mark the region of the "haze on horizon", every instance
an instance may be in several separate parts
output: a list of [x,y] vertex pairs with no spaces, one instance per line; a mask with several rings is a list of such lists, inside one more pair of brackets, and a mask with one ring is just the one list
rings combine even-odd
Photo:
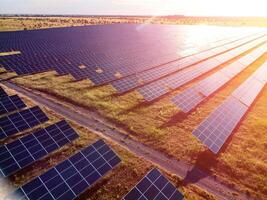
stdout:
[[52,14],[66,15],[70,14],[75,15],[151,15],[155,16],[160,15],[177,15],[200,16],[230,16],[267,17],[267,13],[266,10],[267,4],[266,0],[226,0],[222,1],[216,0],[142,0],[44,0],[0,0],[0,14]]

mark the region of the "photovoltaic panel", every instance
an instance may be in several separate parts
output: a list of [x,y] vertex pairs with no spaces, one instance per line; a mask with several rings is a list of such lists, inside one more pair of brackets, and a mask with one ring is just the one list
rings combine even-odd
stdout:
[[19,96],[15,95],[11,96],[7,96],[0,99],[0,115],[1,115],[21,109],[26,107],[25,103],[22,100]]
[[266,68],[267,63],[266,62],[262,65],[266,67],[261,67],[256,71],[255,72],[253,75],[253,79],[255,79],[263,83],[266,83],[267,81],[267,75],[266,77],[267,71],[267,66]]
[[197,129],[193,131],[193,135],[196,137],[214,153],[218,153],[220,149],[243,116],[246,112],[248,108],[243,104],[233,97],[231,95],[227,100],[220,105],[208,118],[199,125]]
[[181,200],[184,198],[183,196],[168,179],[165,178],[158,169],[154,168],[125,196],[122,200]]
[[1,87],[0,88],[0,98],[2,98],[8,96],[4,89]]
[[108,172],[113,169],[116,165],[120,163],[120,159],[115,153],[103,140],[100,140],[79,152],[33,180],[19,188],[12,196],[17,195],[17,199],[40,200],[70,200],[74,199],[91,186]]
[[63,120],[55,124],[51,125],[32,134],[28,135],[6,145],[0,146],[0,177],[2,173],[2,175],[6,177],[11,175],[23,168],[44,157],[48,154],[53,152],[61,147],[77,138],[78,138],[78,134],[73,130],[65,120]]
[[252,79],[247,80],[243,85],[242,83],[242,87],[240,87],[236,90],[234,91],[232,95],[238,99],[243,103],[248,106],[249,106],[252,104],[254,100],[260,92],[264,86],[265,84],[252,78]]
[[267,82],[266,73],[267,75],[267,62],[265,62],[262,66],[255,71],[249,78],[232,93],[232,97],[233,96],[239,100],[241,102],[249,107],[253,103],[255,99],[261,91],[266,84]]
[[0,118],[0,139],[2,139],[15,134],[17,133],[33,127],[37,125],[45,122],[48,121],[48,118],[44,112],[37,106],[24,110],[23,110],[19,112]]
[[250,106],[255,100],[266,84],[267,80],[263,83],[257,79],[258,73],[264,69],[265,69],[267,73],[267,62],[266,62],[243,83],[212,113],[193,131],[193,135],[195,136],[204,144],[214,153],[218,153],[220,149],[223,145],[234,129],[248,110]]

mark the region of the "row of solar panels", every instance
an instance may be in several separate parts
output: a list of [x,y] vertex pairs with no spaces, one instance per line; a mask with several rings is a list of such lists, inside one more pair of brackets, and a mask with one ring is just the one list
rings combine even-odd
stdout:
[[157,80],[147,84],[137,89],[138,92],[144,97],[146,101],[152,101],[166,94],[172,90],[176,89],[210,71],[215,69],[222,64],[236,57],[249,50],[266,41],[267,37],[264,37],[257,39],[240,46],[236,48],[208,59],[202,62],[197,63],[192,66],[181,71],[175,72],[161,78]]
[[267,62],[266,62],[259,68],[229,96],[223,103],[202,122],[193,133],[194,137],[195,136],[214,153],[218,153],[221,148],[227,139],[242,119],[249,109],[252,104],[263,89],[267,82]]
[[[143,71],[170,61],[180,59],[187,56],[201,52],[198,58],[206,58],[209,54],[213,54],[217,52],[214,48],[222,47],[222,51],[224,45],[241,39],[245,37],[236,36],[228,40],[220,40],[211,44],[207,44],[205,48],[193,48],[189,49],[187,48],[183,50],[179,49],[180,56],[177,56],[177,47],[173,53],[166,53],[166,49],[156,55],[152,58],[143,53],[140,53],[140,49],[145,48],[145,45],[138,49],[139,54],[143,56],[139,57],[135,57],[131,58],[132,52],[124,58],[122,59],[123,63],[120,63],[121,60],[118,56],[106,58],[94,52],[83,51],[81,46],[76,51],[51,55],[52,50],[48,47],[40,48],[38,50],[27,53],[22,51],[21,55],[6,56],[2,58],[0,62],[5,69],[9,71],[14,71],[18,74],[29,74],[41,72],[54,69],[60,74],[66,74],[70,73],[72,75],[78,80],[88,78],[93,81],[96,85],[110,82],[122,77],[124,77],[139,72]],[[156,47],[157,43],[153,43],[153,51],[149,50],[148,52],[153,53],[157,49],[163,49]],[[105,65],[102,63],[94,64],[95,59],[102,61],[107,59]],[[53,48],[62,51],[65,49],[60,46],[53,46]],[[75,44],[70,44],[67,49],[76,49]],[[46,39],[37,37],[40,39],[36,43]],[[85,68],[81,69],[79,65],[87,66]],[[34,43],[30,46],[37,46],[39,45]],[[125,45],[130,47],[134,49],[131,45]],[[190,58],[191,62],[195,59]],[[206,57],[202,54],[207,54]],[[121,56],[123,52],[118,55]],[[173,65],[180,65],[178,63]]]
[[[102,139],[80,151],[66,160],[57,165],[43,174],[22,186],[15,191],[3,199],[53,200],[73,200],[90,187],[97,181],[121,162],[120,158],[116,154]],[[0,146],[0,178],[7,177],[43,158],[59,149],[65,145],[72,142],[79,137],[79,136],[65,120],[62,120],[45,128],[38,130],[33,133],[20,138],[7,144]],[[140,199],[145,199],[149,200],[156,199],[168,199],[172,200],[183,199],[183,195],[156,169],[152,169],[123,199],[125,200]],[[27,110],[23,110],[19,112],[0,118],[0,128],[2,132],[2,139],[24,130],[35,126],[48,120],[46,116],[38,107],[34,107]],[[17,107],[13,111],[26,107],[22,100],[17,95],[9,97],[5,91],[0,87],[1,97],[0,101],[3,106],[8,98],[15,97],[21,101],[12,101],[12,105]],[[20,104],[23,103],[24,107],[19,107]],[[7,108],[5,114],[9,112]]]
[[[161,95],[168,92],[168,88],[170,88],[173,84],[168,82],[170,78],[170,81],[175,81],[177,76],[181,80],[189,81],[195,77],[191,77],[197,71],[202,67],[202,68],[206,65],[217,65],[228,60],[242,52],[264,41],[265,41],[264,37],[255,40],[248,43],[251,39],[255,39],[257,37],[252,37],[254,38],[249,38],[226,45],[212,50],[202,54],[197,54],[193,56],[190,56],[172,63],[136,74],[137,75],[130,76],[114,82],[112,82],[113,87],[115,87],[119,94],[127,92],[138,87],[142,87],[138,91],[144,96],[147,101],[153,100]],[[157,96],[150,96],[150,92],[149,92],[152,87],[160,93]],[[235,50],[230,50],[237,46],[238,52],[235,48]],[[160,86],[156,88],[155,85]],[[159,88],[161,86],[166,88]],[[155,92],[152,94],[156,95]]]

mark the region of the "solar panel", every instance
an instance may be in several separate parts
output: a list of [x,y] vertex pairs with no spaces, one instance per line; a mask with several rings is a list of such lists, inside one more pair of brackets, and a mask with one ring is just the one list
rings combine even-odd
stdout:
[[154,168],[125,196],[122,200],[142,200],[140,199],[147,200],[181,200],[184,198],[183,196],[168,179],[165,178],[158,169]]
[[0,88],[0,98],[2,98],[8,96],[7,94],[1,86]]
[[[250,53],[220,70],[201,81],[192,87],[175,96],[172,100],[173,103],[180,108],[184,112],[189,112],[207,97],[213,93],[220,88],[229,81],[229,80],[237,75],[252,63],[247,63],[247,65],[240,64],[240,62],[248,57],[253,57],[254,60],[250,60],[253,62],[259,58],[266,49],[267,45],[263,45]],[[260,87],[257,83],[248,83],[247,87],[244,87],[243,92],[248,91],[247,89],[248,86],[252,87],[254,86],[254,93],[257,94],[257,88],[259,91]]]
[[63,120],[55,124],[51,125],[32,134],[28,135],[6,145],[0,147],[0,174],[6,177],[11,175],[23,168],[42,158],[77,138],[78,138],[78,134],[73,130],[65,120]]
[[[245,46],[247,50],[248,50],[262,42],[266,40],[265,36],[264,38],[257,39],[233,50],[235,52],[230,54],[228,52],[224,53],[228,55],[219,61],[217,60],[217,56],[196,64],[191,67],[165,77],[137,89],[138,92],[143,96],[146,101],[152,101],[167,93],[172,89],[172,90],[177,88],[187,83],[217,67],[221,64],[243,53],[244,49]],[[224,54],[219,55],[220,56]],[[168,88],[167,90],[165,89]],[[162,92],[157,92],[160,91]]]
[[227,100],[223,103],[204,121],[199,125],[197,129],[193,131],[193,135],[196,137],[214,153],[218,153],[220,149],[243,116],[246,112],[248,108],[243,104],[233,97],[230,96]]
[[243,103],[248,106],[250,106],[253,102],[254,100],[260,92],[264,86],[265,84],[256,80],[252,78],[243,83],[241,87],[234,91],[232,95],[238,99]]
[[17,133],[33,127],[37,125],[45,122],[48,121],[48,118],[44,112],[37,106],[36,106],[29,109],[25,110],[0,118],[0,139],[2,139],[15,134]]
[[113,169],[116,165],[120,163],[120,159],[110,147],[102,140],[98,140],[98,141],[69,158],[28,183],[19,188],[14,194],[20,197],[17,199],[39,200],[71,200],[77,197],[89,187],[90,187],[108,172]]
[[255,73],[243,83],[212,113],[193,131],[193,135],[194,135],[203,143],[214,153],[218,153],[220,149],[223,145],[234,129],[248,110],[251,104],[252,104],[267,82],[263,83],[258,80],[257,77],[258,72],[263,70],[267,68],[267,62],[265,62]]
[[26,107],[25,103],[23,102],[19,96],[15,95],[11,96],[7,96],[0,99],[0,115],[7,114],[5,113],[16,111],[14,110],[18,110]]
[[171,99],[172,103],[176,105],[178,107],[184,112],[186,113],[190,111],[197,105],[205,99],[204,95],[200,94],[196,88],[194,87],[187,89],[181,93],[180,93]]

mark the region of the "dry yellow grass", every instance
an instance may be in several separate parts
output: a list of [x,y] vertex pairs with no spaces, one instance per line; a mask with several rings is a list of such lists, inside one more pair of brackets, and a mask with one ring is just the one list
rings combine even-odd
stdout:
[[78,26],[87,25],[102,24],[125,23],[142,23],[165,24],[197,24],[229,26],[248,26],[267,27],[267,18],[261,17],[155,17],[151,18],[147,17],[117,17],[112,17],[0,17],[0,31],[30,30],[35,29],[48,28],[55,27]]

